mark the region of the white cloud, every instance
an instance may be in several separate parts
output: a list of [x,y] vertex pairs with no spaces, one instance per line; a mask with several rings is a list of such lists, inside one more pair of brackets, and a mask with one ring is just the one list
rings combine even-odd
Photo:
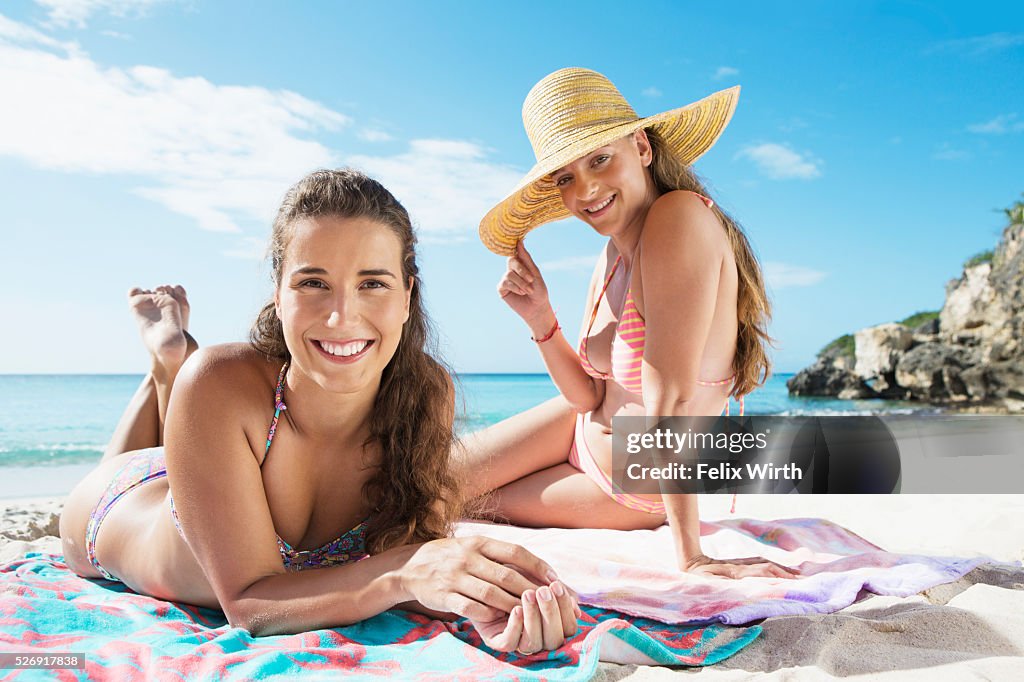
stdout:
[[357,134],[360,139],[370,142],[384,142],[393,140],[393,137],[389,134],[383,131],[375,129],[363,128]]
[[[357,166],[382,181],[406,205],[427,242],[449,242],[474,237],[479,219],[521,179],[522,171],[489,160],[486,148],[465,140],[425,139],[411,141],[406,151],[388,156],[362,155],[343,158],[315,139],[319,132],[340,130],[352,123],[348,117],[293,92],[268,90],[260,87],[219,85],[201,77],[182,77],[156,67],[108,68],[94,61],[73,43],[62,43],[41,32],[0,16],[0,77],[6,100],[19,105],[0,107],[0,155],[15,158],[39,168],[63,172],[117,175],[126,178],[130,191],[194,220],[204,230],[241,233],[246,225],[268,226],[286,189],[304,174],[318,167]],[[229,257],[256,258],[256,242],[243,239],[239,247],[224,251]]]
[[943,143],[941,147],[932,154],[932,158],[938,160],[945,160],[950,161],[968,159],[970,156],[969,152],[951,147],[948,143]]
[[93,61],[74,44],[63,43],[0,16],[0,76],[5,100],[18,105],[0,107],[0,156],[14,157],[41,168],[61,171],[127,175],[140,179],[136,192],[196,221],[203,229],[240,232],[236,221],[250,219],[268,224],[285,189],[301,175],[317,167],[337,165],[336,156],[322,144],[308,138],[308,134],[323,130],[336,130],[350,123],[348,118],[298,94],[255,87],[218,85],[200,77],[180,77],[156,67],[107,68]]
[[810,124],[798,117],[794,117],[779,125],[779,130],[785,133],[789,133],[808,128]]
[[[470,242],[475,243],[477,239],[475,235],[470,236],[465,234],[460,235],[443,233],[427,233],[417,229],[417,241],[419,245],[434,245],[449,246],[453,244],[460,244]],[[416,220],[416,216],[412,216],[415,224]]]
[[430,139],[421,139],[410,142],[410,152],[432,156],[453,159],[474,160],[483,158],[486,154],[486,150],[474,143],[460,140]]
[[784,145],[772,143],[765,143],[760,145],[750,146],[740,151],[736,157],[749,159],[755,163],[761,173],[769,178],[778,180],[785,179],[812,179],[820,176],[822,162],[808,154],[801,154]]
[[827,273],[800,266],[777,262],[764,262],[763,270],[766,283],[771,289],[776,290],[787,288],[812,286],[819,283],[826,277]]
[[472,142],[453,140],[428,139],[411,141],[408,151],[390,157],[354,156],[347,159],[347,163],[368,173],[388,187],[409,211],[420,231],[434,240],[447,237],[456,238],[475,232],[481,218],[519,182],[522,172],[508,166],[487,161],[486,149]]
[[964,53],[977,56],[1014,48],[1020,46],[1024,46],[1024,33],[1015,33],[999,32],[986,35],[947,41],[938,44],[926,51],[930,53],[937,52],[953,52]]
[[11,20],[0,14],[0,47],[6,44],[29,46],[39,46],[52,48],[68,53],[81,54],[77,44],[73,42],[62,42],[26,25]]
[[225,250],[222,252],[226,257],[247,260],[261,260],[266,256],[267,244],[267,240],[249,236],[240,237],[235,248]]
[[84,29],[90,16],[99,12],[106,12],[119,17],[134,15],[143,15],[150,7],[168,0],[35,0],[36,3],[47,10],[49,23],[56,26],[65,27],[73,26]]
[[716,80],[720,80],[727,77],[739,75],[739,70],[733,67],[725,66],[719,66],[712,77]]
[[592,272],[601,254],[596,253],[590,255],[572,256],[545,262],[537,264],[542,273],[562,271],[575,272]]
[[643,90],[641,94],[646,97],[657,98],[662,96],[663,92],[656,87],[652,86]]
[[980,134],[1005,134],[1011,132],[1019,132],[1024,131],[1024,121],[1017,121],[1018,114],[1014,113],[1010,113],[997,116],[991,120],[984,123],[974,124],[966,126],[969,132]]

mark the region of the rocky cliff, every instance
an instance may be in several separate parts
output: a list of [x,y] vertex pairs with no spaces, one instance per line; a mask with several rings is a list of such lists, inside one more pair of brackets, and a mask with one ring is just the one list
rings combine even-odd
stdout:
[[864,398],[893,398],[925,401],[931,403],[989,406],[1014,412],[1024,412],[1024,201],[1006,210],[1009,223],[993,253],[967,262],[960,278],[947,283],[945,304],[937,316],[923,315],[925,322],[914,325],[890,323],[867,328],[837,340],[821,351],[814,364],[795,375],[787,384],[791,395],[833,396],[845,399]]

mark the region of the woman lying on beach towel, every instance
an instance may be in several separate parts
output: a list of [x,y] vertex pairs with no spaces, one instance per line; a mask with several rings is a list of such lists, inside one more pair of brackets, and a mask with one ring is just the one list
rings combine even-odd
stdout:
[[100,465],[67,498],[60,529],[66,563],[81,576],[119,580],[137,592],[163,599],[222,609],[230,623],[256,634],[288,633],[351,624],[398,606],[442,617],[448,611],[471,619],[492,649],[554,649],[576,632],[577,601],[548,565],[518,545],[488,539],[449,537],[461,498],[450,466],[454,397],[449,373],[427,351],[428,323],[422,304],[412,228],[407,212],[381,184],[354,171],[315,171],[289,190],[275,220],[270,246],[275,294],[254,323],[249,344],[229,344],[197,350],[187,331],[189,308],[184,289],[176,285],[130,291],[130,305],[154,364],[120,422]]
[[[490,250],[509,257],[507,269],[497,293],[526,323],[561,396],[467,438],[463,443],[473,496],[495,491],[492,505],[498,515],[518,525],[639,529],[671,524],[678,566],[686,571],[730,577],[759,576],[793,577],[789,570],[760,558],[714,560],[701,552],[696,495],[627,494],[612,485],[612,419],[617,416],[714,416],[728,410],[730,396],[740,399],[763,382],[769,371],[766,324],[770,311],[759,266],[739,225],[716,205],[689,166],[715,143],[734,111],[740,88],[722,91],[683,108],[641,120],[611,82],[596,72],[571,67],[546,76],[529,93],[523,108],[524,125],[539,161],[515,191],[487,214],[480,225],[480,237]],[[521,240],[531,229],[572,215],[609,240],[594,269],[577,349],[566,340],[551,305],[544,279]]]

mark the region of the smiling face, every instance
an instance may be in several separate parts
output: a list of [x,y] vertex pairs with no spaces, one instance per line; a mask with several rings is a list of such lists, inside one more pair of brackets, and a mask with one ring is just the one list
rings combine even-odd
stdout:
[[364,217],[323,216],[298,219],[292,226],[274,299],[294,369],[313,378],[317,384],[330,391],[347,393],[369,388],[376,390],[384,370],[393,357],[401,339],[403,325],[409,317],[411,282],[403,278],[401,241],[387,225]]
[[652,162],[651,146],[642,130],[600,148],[568,165],[553,172],[549,177],[558,189],[565,207],[575,216],[587,223],[603,236],[611,236],[631,226],[640,224],[646,212],[657,196],[655,187],[646,169]]

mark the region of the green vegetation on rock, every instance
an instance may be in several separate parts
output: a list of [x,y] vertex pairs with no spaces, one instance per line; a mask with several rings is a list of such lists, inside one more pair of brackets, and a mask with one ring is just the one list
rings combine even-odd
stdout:
[[842,356],[847,356],[851,358],[855,358],[855,339],[853,335],[849,334],[845,334],[829,343],[819,352],[819,356],[823,355],[832,351],[838,350],[838,354]]
[[964,268],[969,268],[984,263],[989,263],[992,261],[994,252],[991,250],[986,250],[988,251],[981,252],[973,256],[964,263]]
[[921,311],[923,312],[918,312],[898,322],[900,324],[911,329],[913,329],[923,324],[939,317],[939,311]]
[[1024,223],[1024,200],[1017,202],[1006,209],[1004,211],[1011,225],[1021,224]]

